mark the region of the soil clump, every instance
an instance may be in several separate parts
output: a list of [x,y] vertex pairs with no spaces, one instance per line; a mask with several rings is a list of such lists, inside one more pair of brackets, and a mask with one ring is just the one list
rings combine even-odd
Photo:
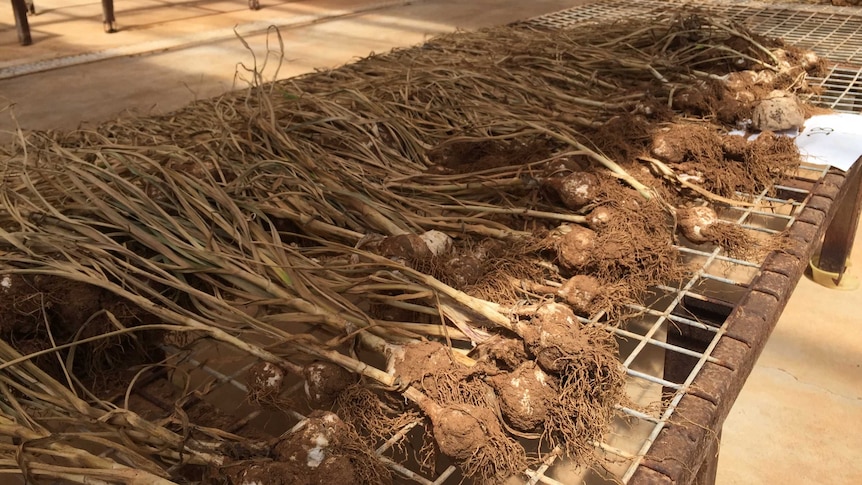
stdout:
[[125,329],[131,330],[121,335],[102,338],[53,353],[45,354],[32,359],[38,366],[60,381],[65,381],[65,373],[57,358],[57,352],[66,364],[73,364],[67,370],[77,376],[83,384],[100,395],[102,388],[110,389],[125,370],[135,366],[160,360],[165,354],[159,347],[164,332],[151,330],[135,331],[134,327],[162,322],[147,312],[101,288],[54,276],[10,274],[0,276],[0,336],[24,355],[93,337],[99,337],[109,332]]

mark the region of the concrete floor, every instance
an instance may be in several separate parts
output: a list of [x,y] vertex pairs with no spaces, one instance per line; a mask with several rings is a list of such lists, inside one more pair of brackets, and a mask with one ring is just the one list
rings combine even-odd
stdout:
[[[287,77],[321,67],[334,67],[371,52],[415,44],[436,33],[505,23],[583,3],[575,0],[494,1],[420,0],[412,2],[363,0],[263,1],[264,10],[249,12],[244,1],[208,0],[185,1],[133,0],[117,2],[117,16],[121,31],[110,35],[102,33],[99,1],[82,0],[71,5],[60,0],[35,0],[40,14],[31,18],[34,46],[18,47],[9,4],[0,9],[0,130],[65,128],[143,113],[162,113],[245,84],[240,64],[266,63],[266,79]],[[719,485],[766,484],[862,484],[862,316],[862,289],[848,292],[829,290],[803,278],[726,423],[718,473]],[[266,56],[267,45],[278,47],[277,36],[264,32],[269,24],[279,25],[283,44],[284,63],[276,74],[277,55]],[[11,73],[35,68],[55,68],[34,74],[3,79]],[[862,249],[853,255],[854,268],[862,268]],[[251,48],[246,50],[234,35],[234,25]],[[105,60],[57,68],[87,58]]]

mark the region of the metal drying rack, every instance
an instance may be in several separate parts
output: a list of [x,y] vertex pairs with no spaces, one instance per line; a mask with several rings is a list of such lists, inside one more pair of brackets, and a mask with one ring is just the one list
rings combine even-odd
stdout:
[[[651,425],[642,440],[632,437],[638,452],[621,454],[628,460],[615,479],[624,483],[714,483],[721,426],[767,340],[795,286],[825,233],[820,261],[828,256],[837,273],[843,273],[859,217],[862,164],[857,163],[847,174],[822,166],[804,164],[795,175],[774,188],[774,198],[759,193],[754,202],[768,203],[769,208],[730,208],[723,217],[751,231],[770,233],[787,230],[790,247],[759,262],[724,257],[720,249],[679,248],[683,257],[703,260],[700,270],[681,288],[659,287],[671,300],[666,306],[661,298],[642,310],[654,319],[641,335],[628,330],[615,330],[620,336],[638,342],[631,353],[621,355],[631,380],[643,380],[662,387],[664,399],[658,417],[622,411]],[[824,78],[810,80],[823,91],[814,102],[840,112],[862,113],[862,10],[810,5],[781,5],[734,1],[707,1],[696,4],[698,9],[742,22],[759,35],[782,38],[788,43],[811,49],[833,63]],[[646,0],[600,2],[545,15],[528,21],[532,25],[564,29],[586,22],[609,22],[637,16],[658,15],[688,3]],[[661,375],[645,373],[632,366],[651,345],[664,351]],[[532,483],[559,483],[545,473],[532,475]]]
[[[603,470],[582,470],[551,452],[541,466],[526,470],[529,484],[612,483],[714,483],[721,426],[823,234],[827,233],[824,249],[837,258],[847,257],[859,212],[859,189],[862,165],[857,163],[848,174],[822,166],[803,164],[796,174],[771,190],[756,195],[753,207],[725,209],[721,217],[757,234],[767,235],[787,231],[789,245],[781,252],[773,252],[760,262],[729,257],[719,248],[707,246],[678,246],[680,256],[700,266],[693,276],[678,285],[656,287],[646,305],[632,307],[642,315],[622,328],[608,328],[620,339],[620,359],[627,371],[630,405],[619,406],[613,429],[602,443],[595,444],[606,459]],[[814,50],[836,63],[824,78],[813,81],[824,89],[817,102],[838,111],[859,112],[862,106],[862,11],[831,7],[706,1],[698,3],[697,8],[744,21],[757,34],[782,37],[791,43]],[[180,352],[171,347],[164,348],[197,384],[192,397],[181,404],[187,412],[196,406],[214,404],[232,420],[224,429],[239,434],[245,426],[261,426],[278,435],[304,416],[298,409],[281,418],[245,403],[245,374],[252,361],[227,348],[213,344],[201,349]],[[582,22],[607,22],[629,17],[664,13],[683,2],[614,0],[581,6],[529,20],[532,25],[565,29]],[[433,474],[425,473],[395,445],[403,437],[423,432],[414,422],[397,431],[376,450],[393,471],[397,482],[431,484],[459,483],[462,479],[455,466],[442,466]],[[147,392],[147,387],[172,378],[166,371],[156,370],[138,380],[133,397],[167,411],[174,405]],[[597,317],[587,324],[602,325]],[[292,389],[301,393],[301,382]]]

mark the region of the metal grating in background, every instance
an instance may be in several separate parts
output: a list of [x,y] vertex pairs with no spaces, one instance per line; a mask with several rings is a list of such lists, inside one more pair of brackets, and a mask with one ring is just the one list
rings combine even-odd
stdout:
[[610,1],[599,1],[551,13],[530,19],[526,23],[531,25],[562,29],[571,27],[578,23],[586,21],[597,22],[617,21],[646,16],[656,16],[668,10],[666,2],[650,0],[644,1],[632,1],[612,0]]
[[755,2],[702,0],[695,4],[679,0],[611,0],[577,7],[537,17],[528,21],[529,24],[554,28],[567,28],[584,21],[616,21],[645,16],[655,16],[667,12],[674,7],[689,7],[720,15],[743,23],[753,31],[764,36],[780,37],[797,46],[811,49],[833,62],[862,66],[862,11],[822,5],[778,5]]
[[810,83],[821,87],[822,91],[820,95],[810,100],[825,107],[841,112],[862,114],[862,69],[850,68],[838,66],[832,66],[824,78],[811,78]]
[[862,15],[830,12],[819,12],[786,8],[779,10],[764,9],[752,13],[751,8],[735,7],[730,17],[744,22],[761,35],[781,38],[791,44],[801,47],[811,49],[834,62],[862,65]]
[[[703,0],[696,4],[696,8],[740,21],[754,32],[761,35],[782,38],[790,44],[809,49],[835,63],[824,78],[811,78],[811,83],[824,89],[820,96],[808,100],[839,112],[862,113],[862,9],[851,9],[835,7],[828,5],[778,5],[755,2]],[[609,22],[625,20],[633,17],[656,16],[667,13],[671,5],[694,7],[691,3],[678,0],[661,1],[657,0],[612,0],[580,6],[530,19],[527,24],[552,28],[570,28],[581,22]]]
[[[645,305],[632,307],[639,315],[621,328],[606,326],[607,330],[615,334],[620,345],[620,361],[627,373],[627,392],[632,402],[618,407],[617,420],[603,443],[594,443],[604,459],[601,470],[585,470],[559,457],[553,450],[546,450],[542,465],[526,471],[529,484],[627,483],[706,362],[717,362],[711,353],[726,331],[725,313],[741,302],[747,288],[760,271],[760,261],[731,258],[719,248],[706,245],[677,246],[681,257],[698,268],[690,279],[655,288]],[[200,345],[188,351],[166,348],[172,356],[171,368],[183,370],[195,384],[177,383],[174,375],[163,371],[149,380],[141,378],[133,394],[141,400],[167,412],[174,405],[147,394],[147,386],[169,381],[195,398],[184,401],[188,408],[205,404],[231,417],[224,429],[232,433],[257,424],[276,436],[293,428],[307,410],[298,407],[281,415],[249,405],[246,401],[245,373],[253,361],[214,345]],[[845,56],[832,60],[862,66],[862,18],[831,7],[790,7],[737,2],[715,3],[707,0],[697,6],[745,21],[754,32],[777,36],[813,48],[825,56]],[[828,171],[824,166],[804,166],[784,185],[776,186],[774,196],[765,192],[757,194],[751,207],[728,208],[719,216],[765,238],[789,227],[808,201],[812,187]],[[422,434],[423,427],[417,421],[392,432],[391,438],[376,449],[395,474],[396,483],[419,483],[425,485],[461,483],[463,478],[454,466],[443,465],[432,471],[423,471],[410,456],[415,450],[405,452],[397,443],[403,436],[408,449]],[[533,19],[529,23],[553,28],[567,28],[584,21],[612,21],[636,16],[664,14],[676,2],[615,0],[578,7]],[[834,66],[825,78],[813,81],[825,90],[818,101],[836,110],[854,112],[862,110],[862,78],[859,71],[847,66]],[[706,344],[699,348],[679,345],[669,336],[685,328],[707,334]],[[692,371],[670,377],[665,371],[665,362],[675,357],[687,358],[693,365]],[[600,315],[583,323],[604,326]],[[298,382],[287,393],[302,394],[302,384]]]

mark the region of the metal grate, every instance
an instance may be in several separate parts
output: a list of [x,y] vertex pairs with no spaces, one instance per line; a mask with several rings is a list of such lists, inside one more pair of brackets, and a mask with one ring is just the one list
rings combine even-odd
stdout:
[[586,21],[596,22],[601,21],[614,21],[647,16],[654,16],[667,11],[667,5],[658,1],[629,1],[611,0],[613,1],[591,3],[536,17],[527,21],[531,25],[562,29],[571,27],[578,23]]
[[[829,6],[811,5],[779,5],[754,2],[702,0],[697,2],[696,8],[741,22],[755,32],[764,36],[779,37],[800,47],[808,48],[834,62],[857,65],[862,67],[862,11]],[[692,3],[679,0],[660,1],[656,0],[611,0],[572,8],[531,19],[530,24],[554,28],[567,28],[584,21],[614,21],[645,16],[655,16],[666,12],[675,6],[680,7],[684,6],[695,7]]]
[[850,63],[858,65],[862,64],[862,15],[828,12],[817,12],[806,10],[798,10],[787,8],[779,10],[764,9],[754,12],[745,7],[737,7],[733,18],[743,21],[754,30],[762,35],[781,38],[791,44],[810,49],[835,62]]
[[[823,5],[777,5],[754,2],[705,0],[697,3],[696,8],[742,22],[754,32],[764,36],[779,37],[794,45],[813,50],[834,64],[824,78],[811,78],[812,84],[820,86],[823,90],[821,94],[810,101],[840,112],[862,113],[862,9],[849,9]],[[570,28],[581,22],[610,22],[645,16],[657,16],[667,12],[670,4],[692,6],[680,0],[659,1],[655,0],[643,0],[633,1],[613,0],[580,6],[534,18],[527,22],[532,25],[554,28]]]
[[[760,272],[760,261],[731,258],[719,248],[706,245],[677,246],[681,258],[698,268],[688,280],[655,288],[644,306],[631,306],[639,316],[627,322],[625,328],[606,327],[619,339],[620,361],[627,373],[627,393],[632,402],[617,408],[617,419],[604,442],[594,444],[604,459],[602,471],[581,469],[550,450],[541,466],[526,470],[529,484],[627,483],[666,424],[706,362],[718,362],[711,354],[726,331],[725,317],[741,301],[748,286]],[[196,376],[196,386],[179,385],[194,390],[199,401],[206,401],[233,418],[226,429],[232,432],[257,424],[274,436],[289,430],[307,410],[296,408],[281,416],[246,405],[244,375],[251,361],[231,350],[210,344],[188,351],[166,348],[173,356],[172,369],[184,369],[185,375]],[[823,55],[838,53],[846,57],[842,61],[862,63],[860,58],[862,18],[818,7],[817,10],[733,3],[720,5],[708,1],[698,6],[747,20],[754,31],[814,43]],[[803,165],[785,184],[756,195],[753,206],[727,209],[719,216],[765,238],[791,226],[811,196],[811,188],[827,173],[827,167]],[[463,480],[456,467],[443,464],[435,473],[426,473],[395,444],[406,435],[408,444],[423,432],[417,421],[392,432],[392,436],[376,450],[393,471],[398,483],[455,484]],[[605,21],[666,12],[670,2],[648,1],[614,1],[582,6],[530,20],[531,24],[564,29],[582,21]],[[859,111],[862,104],[862,78],[857,70],[835,66],[824,79],[814,80],[826,90],[818,101],[829,107],[844,111]],[[134,394],[161,409],[172,409],[173,403],[160,403],[146,392],[147,382],[141,381]],[[698,332],[705,337],[701,346],[682,344],[672,336],[684,332]],[[691,369],[681,373],[669,372],[665,362],[687,358]],[[583,323],[603,326],[600,314]],[[297,382],[290,392],[301,393],[301,383]],[[164,372],[159,379],[166,381],[173,379]]]
[[858,69],[838,66],[832,66],[824,78],[811,78],[812,85],[820,86],[822,90],[821,94],[811,100],[825,107],[841,112],[862,114],[862,68]]

